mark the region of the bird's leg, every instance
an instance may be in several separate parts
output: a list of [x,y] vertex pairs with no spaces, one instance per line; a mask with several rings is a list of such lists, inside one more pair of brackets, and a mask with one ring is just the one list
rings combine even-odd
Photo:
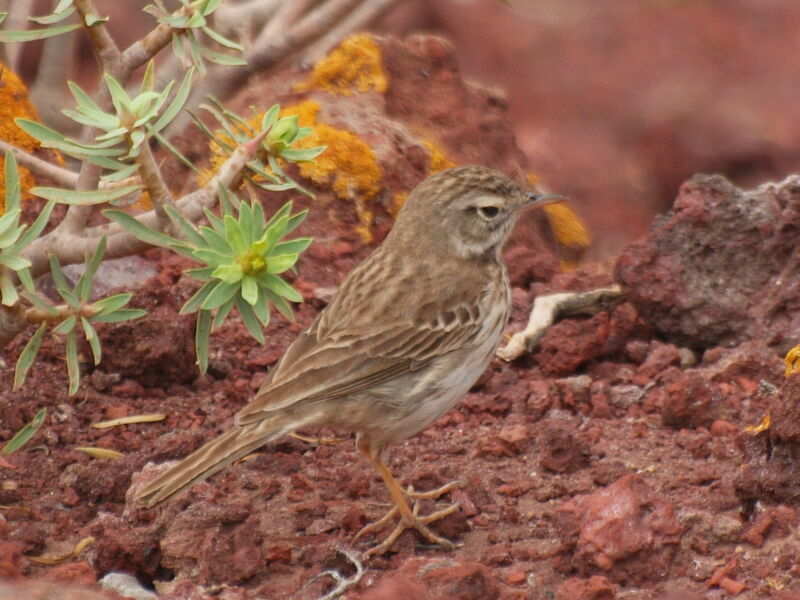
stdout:
[[377,521],[367,525],[354,536],[354,542],[366,534],[382,530],[399,512],[399,521],[394,530],[378,545],[365,552],[365,558],[386,552],[403,532],[408,529],[414,529],[429,541],[451,551],[456,547],[451,541],[433,532],[427,525],[456,512],[460,507],[458,502],[446,508],[425,516],[419,516],[419,502],[414,502],[413,510],[409,505],[407,498],[420,499],[435,498],[460,486],[460,482],[454,482],[428,493],[416,493],[411,488],[405,493],[386,465],[373,451],[368,445],[358,444],[359,448],[380,474],[394,502],[395,506],[383,517]]

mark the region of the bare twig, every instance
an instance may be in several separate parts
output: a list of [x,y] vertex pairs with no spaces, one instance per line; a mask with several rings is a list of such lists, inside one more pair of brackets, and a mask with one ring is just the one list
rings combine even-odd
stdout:
[[80,125],[68,118],[60,112],[61,107],[71,105],[72,99],[68,94],[66,85],[74,62],[75,46],[78,39],[78,32],[75,31],[46,39],[43,43],[42,55],[39,61],[35,80],[30,89],[29,94],[43,122],[60,131],[72,135],[77,135],[80,131]]
[[255,39],[254,46],[266,46],[277,37],[285,35],[290,29],[303,15],[309,7],[313,6],[315,0],[295,0],[291,2],[284,2]]
[[143,183],[153,205],[156,216],[158,229],[166,233],[172,231],[171,222],[163,207],[168,206],[174,206],[172,195],[164,181],[147,142],[145,142],[142,146],[136,161],[139,166],[139,170]]
[[344,556],[353,564],[356,569],[356,573],[350,578],[345,578],[337,570],[327,570],[320,573],[315,576],[308,581],[309,584],[323,577],[327,576],[333,578],[336,583],[335,587],[317,600],[333,600],[340,597],[345,592],[360,581],[364,573],[363,565],[355,553],[345,548],[337,548],[337,551]]
[[[214,67],[204,81],[194,89],[186,105],[190,109],[196,107],[210,92],[220,98],[226,98],[245,82],[251,74],[268,70],[302,49],[322,35],[362,0],[329,0],[311,10],[292,25],[281,31],[275,23],[290,23],[292,17],[297,15],[296,7],[302,4],[304,8],[309,3],[305,0],[293,0],[290,4],[295,7],[275,15],[250,49],[243,54],[248,66],[236,69]],[[172,121],[169,132],[179,131],[188,121],[184,114]]]
[[618,284],[613,286],[585,292],[566,292],[537,297],[534,302],[527,326],[524,330],[513,335],[506,346],[498,349],[497,356],[501,359],[507,361],[515,360],[527,352],[531,352],[550,326],[560,318],[584,314],[590,315],[613,306],[622,299],[622,292]]
[[250,30],[260,30],[266,21],[272,17],[276,10],[281,4],[282,0],[245,0],[238,3],[226,2],[215,11],[214,16],[215,30],[224,36],[235,35],[241,39],[243,31]]
[[[44,273],[48,267],[48,254],[56,255],[62,265],[78,263],[84,260],[85,255],[93,252],[100,237],[107,236],[107,246],[104,258],[109,259],[132,255],[147,249],[150,245],[140,240],[114,223],[110,223],[73,233],[68,229],[58,227],[46,235],[37,239],[22,252],[22,256],[31,261],[31,272],[34,277]],[[237,148],[219,169],[206,186],[178,200],[174,205],[188,221],[196,222],[203,217],[203,209],[214,206],[220,187],[233,187],[241,177],[241,172],[259,149],[265,133]],[[158,228],[158,219],[155,209],[137,216],[137,220],[151,228]]]
[[86,24],[87,17],[92,16],[98,17],[99,15],[91,0],[74,0],[73,4],[91,41],[94,50],[102,66],[103,70],[109,73],[113,73],[115,66],[120,60],[120,51],[112,37],[110,35],[104,23],[100,22],[90,26]]
[[57,185],[66,188],[75,189],[78,181],[78,175],[75,173],[32,155],[23,150],[0,139],[0,153],[4,154],[9,151],[11,151],[20,165],[28,169],[36,175],[42,176],[52,181]]
[[359,30],[377,19],[388,10],[403,0],[370,0],[353,9],[340,23],[330,29],[321,37],[314,42],[303,52],[302,61],[306,65],[315,63],[324,57],[326,53],[342,39],[352,32]]
[[[7,8],[8,14],[2,28],[9,30],[26,30],[28,27],[27,17],[32,14],[34,0],[11,0]],[[4,44],[5,56],[4,63],[12,72],[19,73],[22,43],[11,43]]]
[[[134,43],[123,51],[118,64],[114,71],[114,75],[124,86],[132,73],[151,59],[172,40],[173,29],[165,24],[159,24],[140,40]],[[173,14],[180,14],[183,8]]]

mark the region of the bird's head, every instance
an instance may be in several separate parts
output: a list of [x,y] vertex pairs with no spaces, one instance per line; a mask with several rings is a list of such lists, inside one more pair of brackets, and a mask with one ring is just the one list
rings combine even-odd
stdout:
[[469,165],[444,170],[430,177],[417,186],[407,200],[399,215],[395,228],[423,231],[433,231],[447,239],[438,240],[450,245],[457,254],[465,258],[496,254],[505,242],[521,210],[564,201],[564,196],[534,193],[523,189],[503,174],[488,167]]

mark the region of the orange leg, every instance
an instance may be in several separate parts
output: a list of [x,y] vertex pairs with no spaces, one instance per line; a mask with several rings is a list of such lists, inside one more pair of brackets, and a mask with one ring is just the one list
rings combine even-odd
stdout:
[[365,553],[365,558],[386,552],[403,532],[408,529],[414,529],[429,541],[451,551],[455,548],[455,544],[449,540],[434,533],[427,525],[456,512],[460,507],[459,502],[428,515],[420,517],[418,513],[420,505],[415,501],[413,509],[409,506],[408,497],[415,500],[437,498],[441,495],[462,486],[461,482],[453,482],[431,492],[423,493],[414,492],[411,488],[405,493],[388,468],[369,444],[359,439],[357,443],[359,449],[380,474],[394,502],[395,506],[383,517],[377,521],[367,525],[356,534],[353,540],[355,542],[365,534],[380,531],[399,514],[399,521],[394,530],[379,544]]

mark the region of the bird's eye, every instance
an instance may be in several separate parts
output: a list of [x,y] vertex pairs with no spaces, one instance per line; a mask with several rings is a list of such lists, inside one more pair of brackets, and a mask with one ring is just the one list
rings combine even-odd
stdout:
[[485,206],[477,207],[477,210],[481,216],[487,219],[493,219],[499,214],[500,210],[497,206],[487,205],[489,206]]

